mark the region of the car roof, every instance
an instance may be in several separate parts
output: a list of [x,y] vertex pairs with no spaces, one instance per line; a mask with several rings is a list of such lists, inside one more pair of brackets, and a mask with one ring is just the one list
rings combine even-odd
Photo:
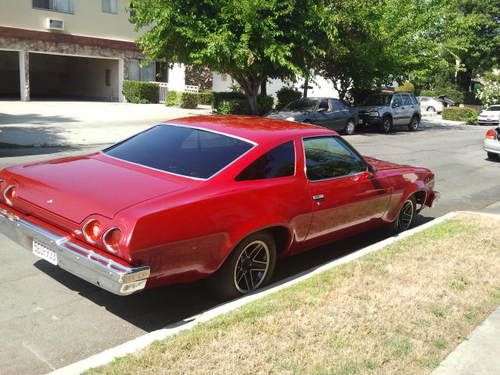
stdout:
[[296,122],[252,116],[222,115],[209,115],[205,116],[197,116],[187,117],[166,121],[165,124],[186,126],[213,131],[245,139],[258,144],[266,144],[273,143],[278,144],[294,138],[298,136],[307,137],[326,135],[338,135],[335,131],[313,125]]

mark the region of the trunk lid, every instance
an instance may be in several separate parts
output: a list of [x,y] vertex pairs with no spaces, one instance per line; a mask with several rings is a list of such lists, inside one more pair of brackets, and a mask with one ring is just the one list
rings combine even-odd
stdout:
[[181,178],[164,173],[147,169],[139,166],[129,165],[125,162],[117,160],[112,160],[103,155],[96,154],[82,157],[60,159],[51,161],[14,167],[6,169],[17,183],[17,197],[29,203],[76,223],[80,223],[91,214],[97,214],[112,218],[118,212],[126,208],[149,199],[176,191],[186,187],[186,182]]

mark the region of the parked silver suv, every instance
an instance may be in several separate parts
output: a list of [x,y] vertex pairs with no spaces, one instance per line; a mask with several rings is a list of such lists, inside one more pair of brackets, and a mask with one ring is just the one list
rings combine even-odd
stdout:
[[361,106],[358,106],[359,114],[359,126],[378,126],[380,130],[385,133],[392,132],[396,126],[407,126],[410,131],[416,131],[420,125],[421,115],[420,106],[414,95],[410,93],[372,93],[364,101]]

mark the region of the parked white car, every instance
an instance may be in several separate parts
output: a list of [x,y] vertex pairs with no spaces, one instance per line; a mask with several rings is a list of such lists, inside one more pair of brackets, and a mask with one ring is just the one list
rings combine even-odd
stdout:
[[421,109],[422,112],[439,113],[443,112],[443,106],[442,102],[432,97],[424,96],[421,96],[417,97],[418,102],[419,101]]
[[478,116],[478,125],[490,125],[488,126],[495,125],[499,125],[500,123],[500,105],[496,104],[498,105],[493,105],[481,111]]
[[487,153],[488,159],[493,160],[498,160],[500,157],[500,127],[488,130],[485,135],[484,142],[484,149]]

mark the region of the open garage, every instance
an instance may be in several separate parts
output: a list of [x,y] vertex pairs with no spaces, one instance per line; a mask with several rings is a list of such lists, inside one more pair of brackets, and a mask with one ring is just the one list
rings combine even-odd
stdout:
[[31,99],[52,99],[83,100],[119,101],[119,62],[115,59],[93,58],[74,56],[37,53],[29,53],[29,76]]
[[7,99],[18,99],[20,96],[20,86],[19,63],[19,53],[16,51],[0,51],[0,98]]

